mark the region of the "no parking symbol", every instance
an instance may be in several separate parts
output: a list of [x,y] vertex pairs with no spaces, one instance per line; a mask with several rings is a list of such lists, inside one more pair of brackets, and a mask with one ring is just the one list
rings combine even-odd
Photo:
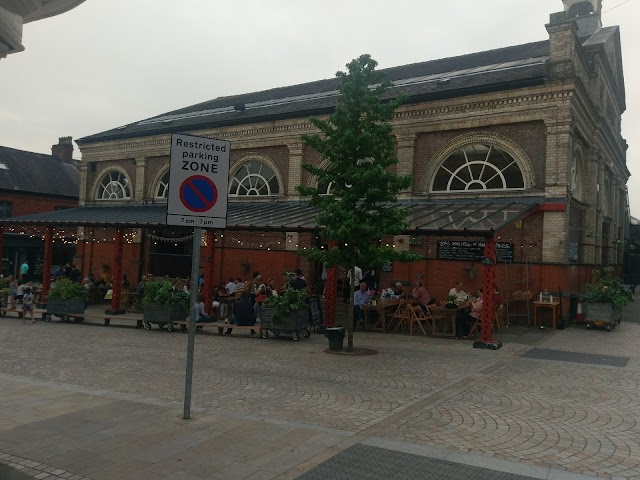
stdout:
[[215,184],[210,178],[204,176],[197,175],[186,178],[180,186],[180,199],[184,207],[191,211],[200,213],[205,212],[214,207],[218,199],[218,190]]

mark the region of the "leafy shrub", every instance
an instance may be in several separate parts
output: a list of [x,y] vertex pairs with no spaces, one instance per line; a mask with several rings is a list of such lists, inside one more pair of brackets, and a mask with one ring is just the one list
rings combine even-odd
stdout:
[[66,278],[62,278],[53,283],[51,289],[47,295],[47,300],[54,300],[59,299],[63,300],[74,299],[86,299],[88,294],[87,289],[82,285],[76,282],[74,282]]
[[287,317],[293,312],[308,308],[307,300],[308,296],[306,290],[295,290],[291,288],[287,288],[284,292],[278,296],[269,296],[262,306],[265,308],[269,308],[274,310],[273,320],[276,322],[280,321]]
[[598,271],[594,271],[593,280],[592,282],[584,286],[584,299],[590,303],[611,303],[616,309],[620,309],[629,303],[633,302],[633,292],[624,284],[620,278],[614,275],[613,268],[608,267]]
[[171,283],[167,280],[156,280],[154,281],[146,281],[144,288],[144,294],[141,304],[143,308],[149,304],[169,305],[172,306],[177,305],[187,310],[189,309],[189,303],[190,299],[189,294],[181,291],[175,291]]

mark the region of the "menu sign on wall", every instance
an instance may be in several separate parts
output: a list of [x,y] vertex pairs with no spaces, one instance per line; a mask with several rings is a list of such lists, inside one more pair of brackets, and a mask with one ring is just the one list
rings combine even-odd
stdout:
[[[485,242],[481,241],[457,241],[441,240],[437,242],[437,258],[449,260],[482,261],[484,257],[484,252]],[[514,244],[505,242],[496,242],[496,260],[498,263],[503,262],[512,262],[514,258]]]

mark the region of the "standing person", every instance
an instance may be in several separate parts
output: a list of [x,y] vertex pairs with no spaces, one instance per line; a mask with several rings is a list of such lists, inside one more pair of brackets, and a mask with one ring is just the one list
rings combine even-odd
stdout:
[[15,311],[16,307],[16,297],[18,294],[18,281],[17,283],[15,279],[12,275],[8,277],[10,294],[9,293],[9,298],[11,305],[10,309]]
[[138,285],[136,290],[137,292],[139,297],[139,301],[141,301],[143,296],[144,296],[144,290],[147,279],[147,277],[143,275]]
[[20,278],[22,279],[23,283],[27,283],[29,280],[29,264],[28,260],[25,260],[23,264],[20,267]]
[[33,296],[31,292],[31,288],[27,287],[24,294],[22,298],[22,306],[23,314],[21,323],[25,323],[27,312],[29,312],[32,323],[36,323],[38,321],[34,318],[33,309]]
[[354,292],[354,298],[353,321],[353,330],[356,330],[358,324],[363,318],[363,314],[361,308],[362,305],[368,304],[370,299],[369,295],[367,291],[367,285],[364,281],[360,283],[360,288]]
[[367,283],[367,286],[368,290],[376,290],[378,285],[378,278],[375,269],[367,269],[363,276],[363,280]]
[[82,278],[82,274],[79,269],[77,269],[75,265],[72,265],[72,267],[69,275],[69,279],[73,282],[77,282],[77,283],[81,282]]
[[294,271],[294,278],[290,281],[290,285],[292,289],[297,290],[303,290],[307,288],[307,283],[303,276],[302,271],[300,267],[296,267]]

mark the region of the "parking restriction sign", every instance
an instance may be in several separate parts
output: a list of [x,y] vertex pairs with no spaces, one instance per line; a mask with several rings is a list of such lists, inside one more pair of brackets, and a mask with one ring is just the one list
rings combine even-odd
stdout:
[[173,134],[171,138],[171,152],[169,190],[167,209],[167,224],[193,227],[226,228],[230,142],[210,138],[179,134]]

